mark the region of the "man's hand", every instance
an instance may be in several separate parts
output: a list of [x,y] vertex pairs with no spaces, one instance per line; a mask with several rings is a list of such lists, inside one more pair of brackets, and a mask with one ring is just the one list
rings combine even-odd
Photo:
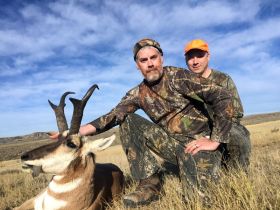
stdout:
[[[79,134],[82,136],[84,136],[92,134],[96,132],[96,128],[90,124],[86,124],[86,125],[81,126],[79,130]],[[56,140],[61,137],[66,138],[68,136],[69,132],[69,130],[67,130],[61,133],[63,134],[58,133],[60,132],[52,131],[47,133],[51,139]]]
[[201,138],[193,141],[185,145],[185,153],[189,153],[193,155],[194,155],[198,152],[204,150],[213,151],[217,149],[220,144],[221,143],[208,139],[210,138],[204,137]]
[[64,131],[61,135],[59,132],[55,131],[51,131],[47,133],[51,139],[56,140],[60,138],[61,136],[65,138],[68,136],[69,132],[69,130]]
[[84,136],[92,134],[96,132],[96,128],[92,125],[91,124],[87,124],[82,126],[81,126],[79,130],[79,134],[82,136]]

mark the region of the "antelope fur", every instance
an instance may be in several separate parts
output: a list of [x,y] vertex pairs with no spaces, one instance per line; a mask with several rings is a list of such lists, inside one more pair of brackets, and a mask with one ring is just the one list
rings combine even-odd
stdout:
[[[25,202],[21,206],[14,208],[17,210],[26,210],[28,209],[43,210],[100,210],[105,208],[115,198],[120,197],[123,191],[124,183],[124,177],[122,172],[115,164],[99,164],[95,162],[95,157],[94,152],[105,149],[111,145],[115,138],[115,134],[107,138],[99,139],[94,141],[90,141],[85,137],[80,136],[78,132],[85,105],[92,93],[99,86],[93,85],[88,91],[82,100],[70,99],[74,106],[74,110],[68,137],[60,135],[58,141],[35,149],[25,153],[21,157],[23,163],[23,167],[31,169],[36,177],[39,173],[52,174],[53,176],[49,184],[41,193]],[[55,113],[60,134],[62,134],[68,127],[64,113],[65,99],[68,94],[72,94],[74,92],[67,92],[62,95],[59,106],[55,105],[49,101],[50,104]]]

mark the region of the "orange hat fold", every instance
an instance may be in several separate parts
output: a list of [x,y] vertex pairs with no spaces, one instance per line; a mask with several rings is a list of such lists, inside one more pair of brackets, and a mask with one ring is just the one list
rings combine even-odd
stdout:
[[187,43],[184,49],[185,54],[189,52],[189,51],[193,49],[197,49],[205,51],[209,53],[209,48],[207,43],[203,40],[199,39],[195,39],[195,40],[190,41],[192,42]]

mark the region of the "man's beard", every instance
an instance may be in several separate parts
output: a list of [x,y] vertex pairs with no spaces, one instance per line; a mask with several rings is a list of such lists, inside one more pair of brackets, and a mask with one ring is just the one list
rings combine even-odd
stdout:
[[154,72],[152,73],[147,75],[145,79],[150,83],[157,81],[160,79],[163,73],[162,69],[160,72],[156,71],[158,72]]

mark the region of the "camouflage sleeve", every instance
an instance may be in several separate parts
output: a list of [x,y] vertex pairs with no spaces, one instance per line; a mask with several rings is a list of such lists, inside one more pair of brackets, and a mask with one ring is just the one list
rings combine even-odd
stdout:
[[132,113],[139,109],[138,94],[138,88],[134,88],[128,92],[127,93],[121,100],[118,105],[114,108],[108,113],[100,117],[89,123],[89,124],[93,125],[96,129],[96,134],[101,133],[112,128],[113,127],[119,124],[123,121],[125,117],[128,113]]
[[235,84],[231,78],[229,77],[228,76],[227,87],[227,88],[231,93],[233,97],[233,105],[234,109],[233,118],[239,121],[239,119],[243,117],[244,110],[243,109],[242,103]]
[[229,133],[232,124],[233,106],[230,92],[223,88],[216,85],[210,81],[191,73],[186,71],[178,71],[178,73],[174,76],[173,80],[174,88],[183,95],[191,98],[197,100],[202,101],[210,105],[213,109],[213,129],[211,135],[211,139],[223,143],[228,143],[229,139]]

